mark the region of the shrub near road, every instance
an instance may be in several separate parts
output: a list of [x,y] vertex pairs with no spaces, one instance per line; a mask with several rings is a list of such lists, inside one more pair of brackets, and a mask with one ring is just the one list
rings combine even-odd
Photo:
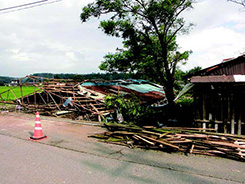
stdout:
[[[0,86],[0,94],[3,100],[6,101],[11,101],[16,99],[14,95],[12,94],[14,93],[18,99],[19,98],[21,97],[21,91],[19,85],[18,87],[4,86]],[[38,90],[40,89],[36,87],[35,90],[33,86],[23,86],[22,89],[23,96],[24,96]],[[12,89],[12,93],[11,91]]]

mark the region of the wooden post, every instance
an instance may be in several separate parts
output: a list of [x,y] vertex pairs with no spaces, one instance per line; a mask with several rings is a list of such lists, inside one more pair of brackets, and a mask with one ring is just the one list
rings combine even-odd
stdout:
[[[205,98],[205,94],[203,94],[203,120],[206,120],[206,105]],[[205,130],[203,130],[205,133],[206,129],[205,131],[206,127],[206,122],[204,122],[202,124],[202,128]]]
[[234,104],[233,106],[234,102],[234,98],[232,97],[231,96],[230,103],[233,103],[232,105],[230,104],[231,108],[230,109],[231,116],[230,114],[231,120],[231,122],[230,120],[231,124],[231,134],[235,134],[235,113]]
[[231,134],[235,134],[235,113],[233,108],[232,112],[231,125]]
[[215,131],[218,132],[218,123],[215,123]]
[[[223,95],[223,93],[222,93],[220,105],[220,119],[223,123],[224,125],[224,118],[225,120],[224,115],[224,110],[223,106],[224,108],[225,97]],[[219,131],[217,127],[217,133]],[[217,126],[218,128],[218,125]]]
[[35,84],[35,80],[33,79],[34,92],[34,103],[36,106],[36,91]]
[[230,104],[230,97],[228,96],[227,98],[227,120],[226,120],[224,121],[224,131],[225,135],[227,132],[227,124],[228,122],[226,121],[228,120],[229,121],[230,121],[231,117],[230,119],[231,115],[230,117],[230,107],[231,109]]
[[206,130],[206,122],[203,122],[202,126],[203,130],[203,132],[206,132],[205,128]]
[[242,130],[241,132],[242,124],[242,115],[241,110],[239,114],[238,125],[238,129],[237,134],[240,135],[241,135]]
[[24,104],[23,99],[23,94],[21,81],[19,78],[20,91],[21,93],[21,103]]
[[203,116],[203,120],[207,119],[206,118],[206,105],[205,98],[205,94],[203,94],[203,114],[202,112]]

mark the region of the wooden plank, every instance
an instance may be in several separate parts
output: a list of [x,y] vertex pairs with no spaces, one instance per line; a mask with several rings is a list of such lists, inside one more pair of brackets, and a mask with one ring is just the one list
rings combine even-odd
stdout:
[[155,135],[159,137],[162,135],[162,134],[150,131],[144,130],[142,130],[142,133],[150,134],[151,135]]
[[57,108],[61,111],[61,110],[56,102],[50,93],[48,93],[48,94],[51,98],[55,104]]
[[189,153],[192,154],[195,146],[196,145],[192,144],[190,149]]
[[0,97],[2,101],[4,101],[1,95],[0,93]]
[[114,131],[113,133],[112,131],[110,135],[115,135],[113,134],[118,135],[126,135],[130,136],[137,135],[137,134],[133,132],[121,131]]
[[168,140],[169,143],[178,144],[187,143],[191,143],[194,141],[190,140]]
[[151,141],[155,142],[159,144],[161,144],[165,146],[170,147],[174,149],[179,149],[179,146],[174,145],[168,142],[169,141],[161,140],[157,140],[153,138],[145,136],[146,135],[142,135],[140,136]]
[[224,121],[212,120],[207,120],[195,119],[194,122],[197,123],[203,123],[204,122],[209,123],[213,123],[222,124],[223,122]]
[[204,134],[175,134],[178,136],[188,138],[194,138],[207,139],[208,137],[208,135]]
[[16,101],[17,100],[18,102],[18,99],[14,92],[11,90],[10,90],[13,95],[14,95]]
[[44,99],[40,93],[38,93],[40,97],[45,104],[47,104]]
[[101,121],[101,116],[105,121],[105,118],[98,110],[91,102],[90,105],[94,110],[95,110],[98,115],[98,119],[100,123]]
[[145,139],[138,135],[135,135],[133,136],[147,143],[148,144],[155,146],[154,145],[156,144],[152,142],[146,139]]
[[232,148],[240,148],[240,146],[236,144],[227,142],[215,141],[205,141],[207,140],[201,142],[205,143],[215,146],[229,147]]

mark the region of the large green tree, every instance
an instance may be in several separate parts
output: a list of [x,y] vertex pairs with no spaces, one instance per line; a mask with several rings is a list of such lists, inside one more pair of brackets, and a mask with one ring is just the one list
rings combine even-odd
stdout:
[[177,34],[182,33],[187,33],[191,25],[192,24],[187,25],[181,15],[184,11],[192,7],[193,0],[95,0],[94,2],[89,4],[83,8],[81,15],[82,22],[86,22],[92,17],[102,18],[100,16],[106,14],[105,19],[100,22],[100,28],[108,35],[123,38],[123,49],[117,49],[116,53],[110,53],[104,57],[104,60],[100,66],[100,69],[108,71],[133,73],[148,79],[158,82],[164,86],[166,94],[169,104],[173,104],[174,96],[174,78],[176,69],[178,64],[187,60],[190,53],[189,51],[180,52],[176,39]]

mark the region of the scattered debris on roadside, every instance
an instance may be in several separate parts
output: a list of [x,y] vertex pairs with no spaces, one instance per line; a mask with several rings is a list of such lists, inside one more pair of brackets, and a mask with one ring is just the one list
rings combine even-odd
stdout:
[[245,136],[241,136],[229,134],[214,133],[214,129],[188,128],[178,127],[165,127],[159,128],[148,126],[141,128],[139,127],[121,124],[113,124],[105,123],[104,125],[108,130],[107,132],[90,136],[94,138],[98,138],[104,141],[104,142],[117,144],[127,146],[131,148],[139,148],[160,150],[168,152],[182,152],[186,154],[200,154],[204,155],[224,157],[238,160],[245,161]]

